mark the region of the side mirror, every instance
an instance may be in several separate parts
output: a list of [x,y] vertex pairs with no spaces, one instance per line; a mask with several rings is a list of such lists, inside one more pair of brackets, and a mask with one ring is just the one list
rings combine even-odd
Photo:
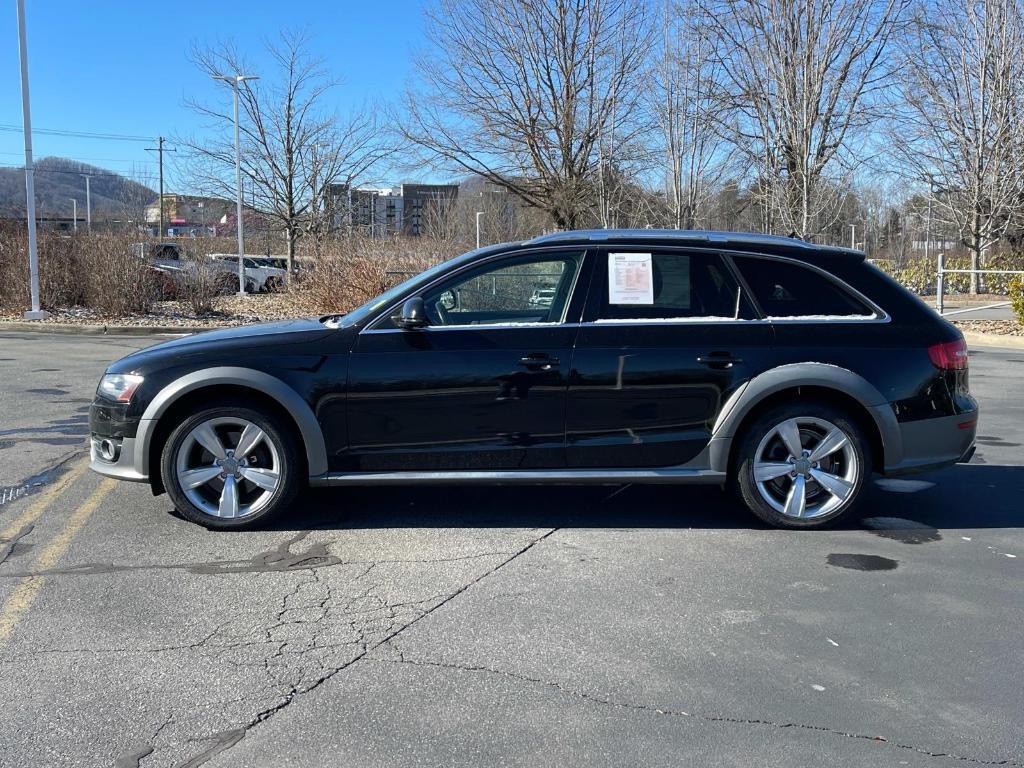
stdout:
[[416,330],[424,328],[429,325],[425,310],[423,298],[419,296],[415,296],[406,300],[403,305],[398,325],[405,330]]

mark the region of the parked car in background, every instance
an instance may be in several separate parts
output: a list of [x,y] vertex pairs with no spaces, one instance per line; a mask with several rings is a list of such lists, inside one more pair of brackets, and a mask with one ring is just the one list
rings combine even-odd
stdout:
[[[133,244],[133,254],[146,261],[153,273],[161,298],[166,299],[174,299],[184,283],[195,280],[196,274],[200,269],[208,270],[213,273],[206,276],[213,280],[219,288],[220,292],[225,294],[237,292],[237,270],[234,265],[218,261],[202,260],[197,254],[190,254],[183,244],[175,242],[144,242]],[[255,279],[246,274],[246,292],[255,292],[257,283]]]
[[[150,483],[155,493],[166,491],[184,518],[212,528],[242,528],[285,513],[303,485],[329,486],[462,483],[717,484],[731,488],[748,509],[771,526],[813,529],[852,513],[872,474],[900,475],[928,470],[971,458],[979,413],[968,387],[968,353],[960,331],[854,251],[764,235],[690,231],[602,230],[566,232],[472,251],[421,273],[347,314],[208,332],[146,348],[108,366],[90,410],[92,469],[106,476]],[[531,300],[555,285],[549,304]]]
[[530,305],[539,307],[550,306],[555,298],[556,292],[554,288],[542,288],[534,291],[529,301]]
[[[287,269],[272,265],[273,257],[260,257],[246,255],[243,261],[246,279],[246,291],[251,293],[278,290],[285,284],[287,277]],[[238,256],[229,254],[209,254],[210,259],[230,266],[237,271]]]

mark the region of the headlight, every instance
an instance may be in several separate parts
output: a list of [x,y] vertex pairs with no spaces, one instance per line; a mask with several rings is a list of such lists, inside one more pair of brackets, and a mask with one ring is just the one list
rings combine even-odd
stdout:
[[130,401],[134,393],[144,380],[143,376],[132,374],[105,374],[101,380],[97,390],[98,394],[119,402],[126,403]]

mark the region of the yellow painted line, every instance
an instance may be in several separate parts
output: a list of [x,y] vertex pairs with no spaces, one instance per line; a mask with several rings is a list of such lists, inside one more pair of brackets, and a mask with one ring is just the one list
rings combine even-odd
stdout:
[[[83,504],[71,514],[62,530],[43,550],[33,564],[32,571],[44,571],[53,568],[69,547],[72,541],[101,502],[116,486],[116,480],[108,478],[103,480]],[[44,576],[27,576],[21,580],[0,611],[0,648],[4,645],[21,618],[29,609],[37,597],[45,581]]]
[[40,494],[37,499],[16,518],[0,534],[0,539],[8,540],[21,531],[24,526],[32,523],[46,510],[50,503],[81,475],[88,466],[88,460],[83,459],[55,483]]

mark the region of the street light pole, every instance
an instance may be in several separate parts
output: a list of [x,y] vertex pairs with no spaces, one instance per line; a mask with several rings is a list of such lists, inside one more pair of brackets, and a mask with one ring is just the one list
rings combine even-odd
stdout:
[[233,104],[234,126],[236,187],[236,221],[238,252],[238,272],[239,286],[238,295],[245,295],[244,250],[243,196],[242,185],[240,150],[239,95],[239,85],[245,81],[258,79],[258,76],[246,76],[238,74],[232,76],[214,75],[214,78],[231,84],[233,88]]
[[86,215],[87,231],[91,234],[91,206],[90,175],[82,174],[85,179],[86,185]]
[[25,162],[26,214],[28,234],[31,310],[23,314],[25,320],[44,320],[48,315],[40,306],[39,278],[35,213],[34,180],[29,85],[24,0],[17,0],[17,13],[19,33],[20,68],[22,96]]
[[75,198],[71,198],[73,205],[73,231],[77,234],[77,201]]

